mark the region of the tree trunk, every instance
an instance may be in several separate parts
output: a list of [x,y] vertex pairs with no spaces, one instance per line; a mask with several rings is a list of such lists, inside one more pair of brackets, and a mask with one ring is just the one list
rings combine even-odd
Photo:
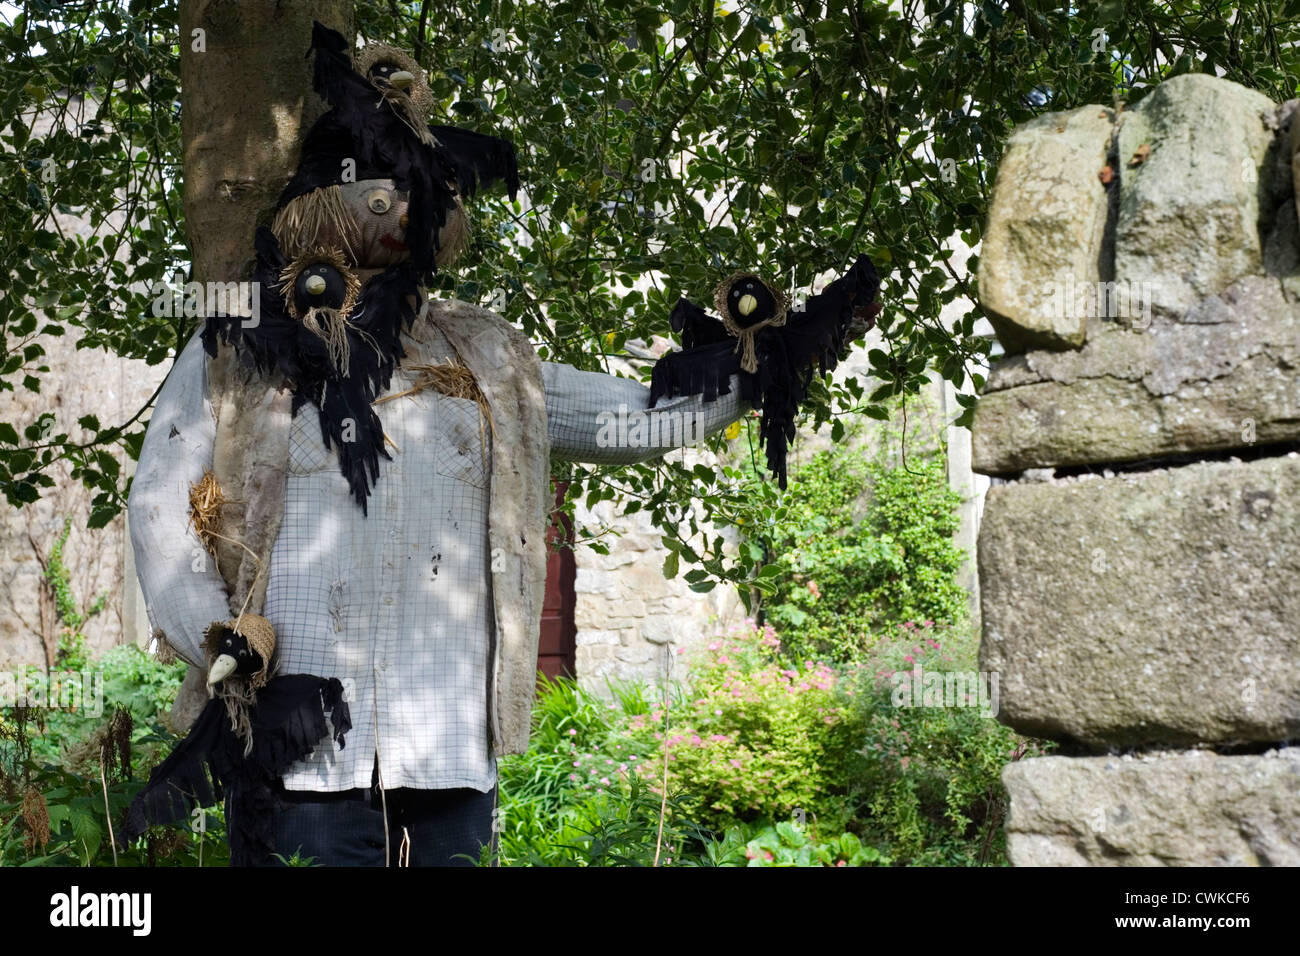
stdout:
[[268,224],[275,200],[298,164],[300,143],[308,127],[327,108],[311,89],[311,62],[306,58],[314,19],[350,38],[354,30],[354,0],[180,0],[182,130],[184,162],[184,208],[195,281],[237,281],[251,275],[254,231],[258,224]]
[[[315,19],[351,38],[355,0],[181,0],[179,9],[184,193],[184,209],[195,282],[245,281],[252,273],[256,226],[269,223],[276,198],[298,164],[301,140],[312,122],[327,108],[311,88],[312,65],[306,56]],[[169,716],[174,731],[185,732],[206,702],[203,669],[191,667]]]

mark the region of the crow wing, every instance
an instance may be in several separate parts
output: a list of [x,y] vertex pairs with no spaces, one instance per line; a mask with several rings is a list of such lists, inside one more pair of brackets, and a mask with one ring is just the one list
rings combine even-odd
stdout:
[[485,188],[499,181],[504,182],[511,200],[516,197],[520,185],[515,147],[509,140],[451,126],[430,125],[429,129],[438,143],[434,150],[455,172],[459,192],[466,198],[471,198],[479,187]]

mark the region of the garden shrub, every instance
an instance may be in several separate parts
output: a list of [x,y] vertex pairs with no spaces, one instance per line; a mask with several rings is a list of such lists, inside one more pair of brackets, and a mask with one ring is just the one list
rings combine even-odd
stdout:
[[793,657],[849,662],[872,643],[872,635],[908,620],[928,620],[955,625],[964,620],[967,595],[954,578],[965,557],[952,538],[958,527],[960,496],[948,488],[943,455],[910,456],[905,465],[882,458],[868,462],[862,449],[854,453],[838,450],[819,453],[799,469],[787,492],[784,516],[769,533],[771,560],[783,568],[776,580],[776,592],[764,602],[765,619],[775,626]]
[[[731,629],[689,655],[691,687],[684,706],[671,715],[667,739],[656,729],[655,739],[667,748],[671,782],[690,794],[698,822],[721,831],[736,820],[785,819],[797,810],[837,827],[846,818],[844,769],[852,762],[854,748],[861,746],[851,689],[845,692],[838,672],[825,663],[787,662],[777,654],[781,643],[770,626],[758,630],[748,623]],[[657,710],[631,721],[632,730],[658,725],[661,714]]]
[[119,827],[125,811],[152,769],[179,740],[161,724],[162,715],[171,706],[184,675],[185,664],[164,665],[133,644],[115,647],[94,663],[77,660],[82,643],[72,638],[68,646],[74,651],[55,670],[71,670],[78,664],[102,676],[104,711],[97,716],[83,709],[0,708],[0,865],[140,866],[144,865],[221,866],[228,862],[221,807],[206,809],[200,821],[153,828],[133,845],[110,845],[110,826]]
[[959,630],[937,631],[932,621],[903,623],[891,638],[880,640],[856,670],[865,715],[863,763],[856,765],[855,800],[864,835],[888,849],[898,861],[914,865],[974,865],[1003,862],[1006,797],[1000,772],[1009,761],[1045,753],[1051,745],[1025,738],[994,719],[995,699],[991,692],[984,697],[990,706],[955,706],[952,698],[931,700],[915,692],[910,703],[902,692],[908,684],[916,691],[917,675],[961,675],[965,690],[975,677],[977,638]]

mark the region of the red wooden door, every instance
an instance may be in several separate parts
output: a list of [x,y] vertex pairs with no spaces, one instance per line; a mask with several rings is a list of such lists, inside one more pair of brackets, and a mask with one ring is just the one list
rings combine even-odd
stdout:
[[[538,670],[549,678],[575,675],[576,652],[575,595],[576,564],[572,547],[561,547],[549,553],[544,601],[541,618],[538,663]],[[572,543],[572,524],[562,512],[556,512],[547,531],[548,547],[555,548],[559,542]],[[568,482],[556,483],[556,507],[563,502]]]

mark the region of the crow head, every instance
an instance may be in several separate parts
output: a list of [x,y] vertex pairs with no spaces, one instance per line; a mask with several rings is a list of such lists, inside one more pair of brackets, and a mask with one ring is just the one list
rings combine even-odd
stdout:
[[732,279],[726,291],[726,311],[738,327],[745,328],[757,324],[773,317],[776,313],[779,298],[761,279],[752,275],[742,275]]
[[207,685],[212,686],[233,675],[250,676],[261,670],[265,663],[261,655],[251,648],[245,636],[227,627],[223,627],[217,646],[217,655],[208,672]]

